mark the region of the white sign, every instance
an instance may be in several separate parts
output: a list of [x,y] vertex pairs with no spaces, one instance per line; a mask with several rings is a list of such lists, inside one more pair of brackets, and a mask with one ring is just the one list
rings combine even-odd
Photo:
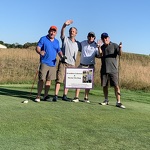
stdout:
[[91,68],[66,68],[65,86],[66,88],[70,88],[75,89],[73,88],[88,89],[92,89],[93,87],[93,69]]

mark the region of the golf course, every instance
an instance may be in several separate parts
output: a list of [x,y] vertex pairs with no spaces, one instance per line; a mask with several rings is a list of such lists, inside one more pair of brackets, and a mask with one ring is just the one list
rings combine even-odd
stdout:
[[[127,109],[123,109],[115,107],[115,103],[116,103],[113,89],[110,88],[109,97],[110,105],[104,106],[99,105],[99,102],[103,101],[103,96],[102,89],[98,89],[98,88],[91,90],[89,99],[91,103],[86,103],[80,102],[78,103],[68,102],[61,100],[62,92],[61,88],[59,100],[58,102],[49,102],[41,101],[39,104],[33,101],[36,95],[36,86],[34,86],[31,96],[30,93],[31,84],[15,84],[11,85],[0,85],[0,112],[1,110],[0,117],[1,122],[0,125],[0,142],[1,140],[0,149],[3,150],[42,150],[109,150],[148,150],[150,145],[149,143],[150,139],[150,93],[138,91],[122,90],[122,101],[126,108]],[[74,94],[74,90],[70,90],[68,97],[73,98]],[[84,91],[81,89],[80,99],[84,99]],[[52,97],[53,93],[54,87],[52,87],[49,93]],[[21,102],[25,100],[29,101],[25,104]]]
[[[77,103],[62,101],[63,89],[63,84],[61,87],[59,94],[58,93],[59,98],[58,102],[52,102],[42,101],[39,103],[33,102],[37,94],[37,81],[36,74],[39,64],[39,56],[36,54],[35,49],[9,49],[0,49],[1,54],[0,59],[1,70],[0,71],[0,125],[0,150],[149,150],[150,144],[150,74],[149,70],[150,66],[150,57],[136,54],[123,54],[120,61],[120,68],[119,72],[121,92],[121,101],[126,107],[126,109],[122,109],[115,106],[116,102],[114,93],[114,89],[109,87],[109,105],[103,106],[98,104],[104,100],[102,87],[100,85],[99,69],[100,69],[100,59],[96,59],[94,82],[94,87],[90,92],[89,97],[90,103],[85,103],[81,102]],[[55,82],[53,82],[49,92],[51,99],[54,95]],[[70,89],[68,93],[68,98],[74,98],[75,94],[75,89]],[[84,100],[84,90],[81,90],[80,96],[80,100]],[[77,64],[78,65],[80,57],[78,57]],[[29,103],[21,103],[26,100]],[[43,91],[41,97],[43,97]]]

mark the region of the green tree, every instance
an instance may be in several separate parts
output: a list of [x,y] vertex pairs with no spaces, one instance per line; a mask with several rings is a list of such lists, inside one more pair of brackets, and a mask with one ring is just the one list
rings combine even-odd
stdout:
[[4,42],[2,41],[0,41],[0,45],[1,43],[3,46]]

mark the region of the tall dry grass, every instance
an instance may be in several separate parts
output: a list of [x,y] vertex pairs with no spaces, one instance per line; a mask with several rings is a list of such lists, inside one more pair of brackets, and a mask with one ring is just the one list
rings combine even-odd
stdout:
[[[39,62],[39,55],[35,52],[35,48],[31,48],[33,49],[0,49],[0,83],[32,83],[35,75],[38,68]],[[124,53],[121,58],[120,61],[120,69],[119,73],[120,79],[120,86],[123,88],[141,90],[150,90],[150,56],[141,55]],[[100,69],[101,63],[100,59],[96,59],[95,72],[94,81],[96,86],[100,86]],[[80,55],[78,55],[76,64],[78,67],[79,63]]]
[[0,83],[27,83],[32,81],[36,71],[38,67],[39,61],[39,57],[34,50],[30,49],[0,49],[0,54],[1,52],[0,59],[0,75],[1,73],[0,79]]
[[147,56],[135,54],[124,54],[122,58],[121,57],[120,79],[122,88],[123,87],[131,89],[136,89],[136,90],[140,89],[145,90],[150,90],[150,56]]

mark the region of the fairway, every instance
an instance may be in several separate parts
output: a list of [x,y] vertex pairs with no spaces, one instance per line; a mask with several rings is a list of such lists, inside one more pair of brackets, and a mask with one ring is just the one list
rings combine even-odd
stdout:
[[[98,103],[103,101],[103,96],[102,89],[92,89],[89,96],[90,104],[81,102],[77,103],[63,101],[61,100],[62,92],[62,88],[59,94],[59,102],[47,102],[41,101],[39,104],[32,101],[36,95],[36,86],[34,87],[31,98],[27,104],[20,103],[23,101],[28,99],[30,91],[31,85],[0,85],[0,150],[149,150],[150,144],[150,93],[147,92],[137,91],[122,90],[122,102],[126,107],[126,109],[122,109],[115,107],[115,103],[116,103],[113,89],[110,89],[109,96],[110,105],[104,106],[99,105]],[[70,90],[67,97],[73,98],[75,94],[74,90]],[[79,97],[82,99],[85,97],[82,89]],[[53,86],[49,93],[52,96],[54,92]]]

